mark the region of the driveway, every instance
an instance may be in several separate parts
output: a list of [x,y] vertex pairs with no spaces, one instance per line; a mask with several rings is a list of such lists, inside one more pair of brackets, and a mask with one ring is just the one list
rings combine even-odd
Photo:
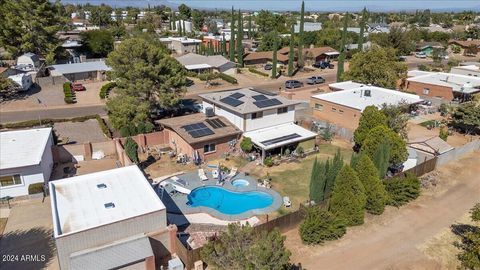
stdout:
[[297,229],[287,232],[286,246],[292,251],[291,262],[296,263],[301,262],[303,267],[307,269],[442,269],[440,263],[429,258],[420,250],[421,246],[461,218],[476,203],[480,201],[480,170],[478,152],[471,154],[456,162],[451,163],[439,169],[439,185],[432,190],[425,191],[418,199],[404,207],[398,208],[388,207],[383,215],[377,216],[368,216],[364,225],[350,228],[345,236],[341,240],[329,242],[322,246],[311,247],[302,244]]

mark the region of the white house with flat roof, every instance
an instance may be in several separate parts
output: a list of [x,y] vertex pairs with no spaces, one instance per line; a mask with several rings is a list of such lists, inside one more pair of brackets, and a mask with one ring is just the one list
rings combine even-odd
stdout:
[[62,76],[66,77],[69,81],[88,80],[105,80],[105,72],[112,69],[106,65],[105,61],[101,60],[99,61],[95,61],[78,63],[64,64],[52,65],[49,69],[52,76]]
[[54,232],[60,268],[64,270],[71,269],[120,269],[125,267],[129,269],[155,269],[155,260],[158,250],[152,250],[152,244],[155,240],[150,238],[160,239],[160,243],[167,249],[172,246],[170,232],[167,227],[166,208],[152,187],[138,167],[134,165],[49,182]]
[[450,73],[455,74],[471,76],[476,77],[480,77],[480,66],[476,65],[465,65],[467,66],[462,66],[452,67],[450,71]]
[[276,94],[251,88],[244,88],[234,90],[222,91],[198,95],[203,99],[203,112],[207,115],[211,113],[224,117],[244,132],[244,137],[249,137],[257,148],[261,150],[263,159],[268,152],[276,149],[282,151],[284,147],[288,147],[301,142],[313,139],[318,135],[295,124],[295,111],[296,107],[300,102],[287,99]]
[[51,148],[54,144],[52,132],[52,128],[41,128],[37,129],[21,130],[0,132],[0,197],[4,197],[8,196],[12,197],[28,195],[28,188],[30,184],[39,183],[48,183],[53,167],[53,160]]

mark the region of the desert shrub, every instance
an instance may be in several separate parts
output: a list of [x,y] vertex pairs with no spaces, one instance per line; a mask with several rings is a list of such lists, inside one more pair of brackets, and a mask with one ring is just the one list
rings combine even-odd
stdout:
[[125,142],[125,150],[127,155],[130,159],[132,162],[137,163],[139,162],[138,155],[138,144],[130,137],[128,137]]
[[251,66],[248,70],[252,73],[260,75],[265,77],[269,77],[270,75],[266,73],[259,71],[256,69],[252,67]]
[[274,163],[272,158],[270,157],[266,157],[264,160],[264,165],[268,167],[272,167]]
[[346,232],[346,226],[345,222],[326,210],[322,210],[316,207],[314,207],[307,210],[307,214],[305,219],[301,225],[299,230],[302,241],[307,244],[321,244],[327,241],[338,239],[342,237]]
[[238,83],[236,78],[233,77],[229,75],[222,73],[218,73],[220,78],[223,80],[232,84],[236,84]]
[[28,188],[28,194],[30,195],[39,193],[43,193],[43,187],[44,183],[42,182],[38,182],[40,183],[34,183],[29,185]]
[[388,179],[384,181],[385,189],[388,194],[387,205],[396,206],[401,206],[417,198],[420,194],[420,182],[418,178],[412,174],[407,174],[405,178],[399,177]]
[[64,99],[65,103],[70,104],[74,104],[75,102],[76,101],[72,98],[74,97],[68,96],[67,95]]
[[54,123],[67,122],[83,122],[90,119],[94,119],[98,116],[96,115],[89,115],[85,116],[71,118],[55,119],[40,119],[31,120],[20,122],[10,123],[0,124],[0,128],[4,128],[13,129],[20,128],[33,127],[43,125],[53,125]]
[[220,73],[201,73],[203,74],[198,74],[197,77],[202,81],[207,81],[212,80],[218,78]]
[[250,138],[248,137],[243,137],[243,138],[240,144],[240,148],[243,149],[241,150],[247,153],[251,152],[253,148],[253,144]]

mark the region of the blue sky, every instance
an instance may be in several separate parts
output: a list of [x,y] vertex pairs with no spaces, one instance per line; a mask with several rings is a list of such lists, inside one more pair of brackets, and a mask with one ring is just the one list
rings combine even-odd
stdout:
[[[411,11],[417,9],[428,9],[441,11],[450,10],[454,11],[471,10],[480,11],[480,1],[476,0],[439,0],[433,1],[429,0],[423,1],[419,0],[415,1],[409,0],[342,0],[338,1],[324,0],[305,0],[306,10],[317,11],[353,11],[360,10],[365,6],[369,9],[375,11],[395,11],[404,10]],[[299,10],[301,1],[285,0],[203,0],[105,0],[63,0],[62,3],[75,3],[86,4],[84,3],[98,4],[105,3],[116,7],[135,6],[142,7],[165,4],[172,4],[177,5],[184,3],[194,8],[221,9],[228,9],[232,6],[246,10],[256,10],[265,9],[282,11],[289,10]]]

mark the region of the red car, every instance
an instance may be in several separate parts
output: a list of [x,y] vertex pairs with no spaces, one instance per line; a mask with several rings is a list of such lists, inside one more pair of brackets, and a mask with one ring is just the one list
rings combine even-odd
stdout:
[[86,89],[82,84],[78,83],[73,83],[72,86],[72,90],[77,91],[85,91]]

